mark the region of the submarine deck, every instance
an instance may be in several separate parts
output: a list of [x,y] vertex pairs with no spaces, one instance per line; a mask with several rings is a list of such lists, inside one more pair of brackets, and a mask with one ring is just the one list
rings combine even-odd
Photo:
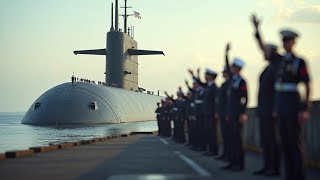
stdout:
[[[199,153],[190,150],[183,145],[173,143],[167,138],[164,139],[154,135],[139,134],[133,136],[116,138],[101,142],[44,153],[37,153],[30,157],[14,159],[8,159],[0,161],[0,169],[1,179],[105,179],[117,180],[122,179],[160,180],[169,179],[222,179],[226,180],[230,179],[266,179],[263,177],[255,176],[251,173],[261,166],[261,156],[251,152],[246,152],[246,170],[242,172],[223,171],[218,168],[226,164],[215,160],[211,157],[204,156]],[[308,179],[320,179],[320,171],[316,169],[308,169]],[[283,177],[270,178],[273,179],[280,179]]]

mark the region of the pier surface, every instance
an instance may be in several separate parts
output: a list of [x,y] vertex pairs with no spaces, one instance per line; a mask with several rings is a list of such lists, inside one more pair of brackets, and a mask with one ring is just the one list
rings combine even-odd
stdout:
[[[246,153],[246,169],[242,172],[223,171],[218,168],[225,165],[223,162],[214,160],[213,157],[208,157],[196,152],[190,150],[183,145],[173,143],[168,139],[164,139],[154,135],[135,135],[133,136],[116,138],[101,142],[97,142],[93,144],[78,146],[71,148],[55,151],[43,153],[37,153],[32,156],[23,158],[0,160],[0,174],[2,180],[7,179],[83,179],[120,180],[125,179],[154,180],[177,179],[202,179],[231,180],[236,179],[240,180],[271,179],[282,179],[281,177],[267,178],[252,175],[252,172],[261,167],[261,155],[249,152]],[[316,169],[308,169],[308,180],[316,180],[320,179],[320,170]]]

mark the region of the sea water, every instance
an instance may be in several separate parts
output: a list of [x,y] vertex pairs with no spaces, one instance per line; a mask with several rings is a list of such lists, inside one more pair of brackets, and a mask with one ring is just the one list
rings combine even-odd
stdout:
[[33,146],[44,146],[50,143],[57,143],[80,140],[89,139],[96,137],[112,135],[118,135],[135,131],[154,131],[158,129],[156,121],[134,122],[130,123],[114,124],[107,124],[85,125],[64,125],[42,126],[37,126],[31,125],[21,124],[21,120],[25,113],[0,113],[0,153],[12,150],[18,150],[27,149]]

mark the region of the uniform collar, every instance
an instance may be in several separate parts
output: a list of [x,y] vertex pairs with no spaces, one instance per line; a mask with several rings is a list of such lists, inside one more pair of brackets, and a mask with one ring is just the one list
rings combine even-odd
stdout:
[[290,52],[291,53],[286,53],[284,57],[284,59],[288,61],[291,60],[294,56],[294,54]]
[[208,86],[212,86],[214,83],[214,81],[212,80],[208,81],[207,84]]
[[232,79],[235,80],[241,77],[240,76],[239,74],[234,74],[233,76],[232,74]]

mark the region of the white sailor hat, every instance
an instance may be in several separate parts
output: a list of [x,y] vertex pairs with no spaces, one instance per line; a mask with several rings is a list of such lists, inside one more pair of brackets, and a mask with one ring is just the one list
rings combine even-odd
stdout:
[[275,45],[271,43],[269,43],[265,45],[266,47],[270,49],[274,49],[277,50],[278,46]]
[[217,72],[213,70],[206,68],[205,71],[206,74],[215,75],[217,75]]
[[241,68],[245,65],[245,63],[242,59],[238,58],[234,58],[233,63],[234,66]]
[[296,32],[293,31],[288,29],[283,29],[285,30],[280,31],[280,35],[281,34],[283,38],[295,38],[299,36]]

